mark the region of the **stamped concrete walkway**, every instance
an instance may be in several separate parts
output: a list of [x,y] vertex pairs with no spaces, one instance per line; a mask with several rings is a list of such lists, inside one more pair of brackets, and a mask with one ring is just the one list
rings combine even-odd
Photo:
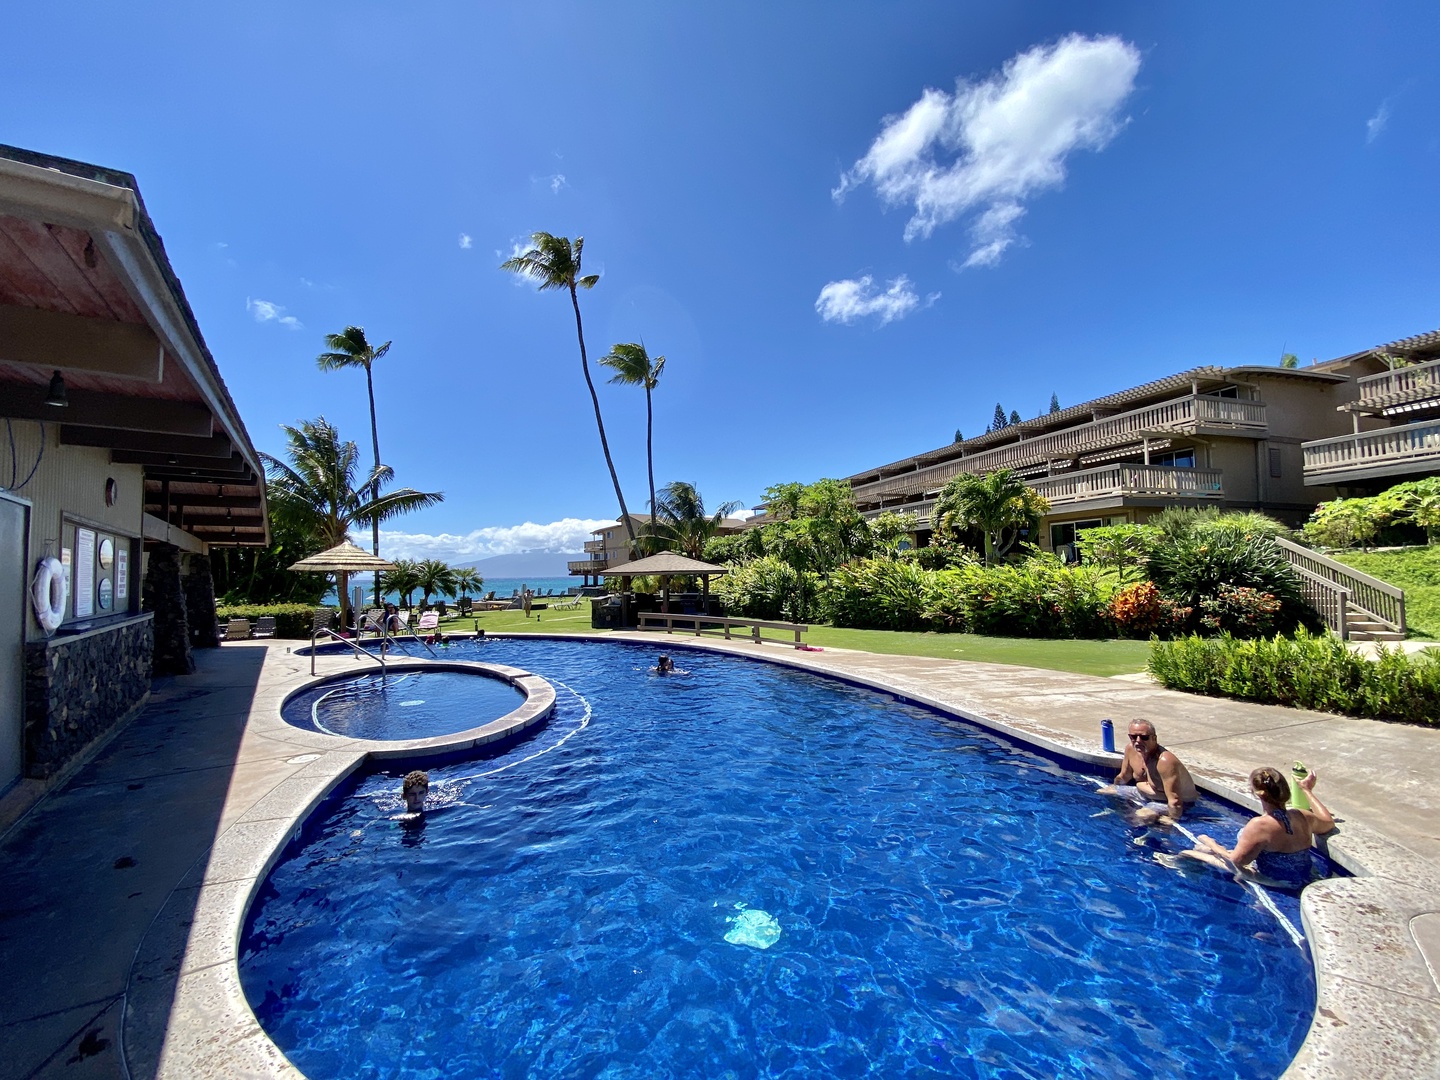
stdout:
[[[239,916],[268,862],[250,851],[262,836],[280,835],[326,788],[318,736],[285,727],[276,716],[282,697],[308,677],[309,664],[280,642],[235,645],[199,654],[196,675],[157,682],[147,709],[66,785],[44,799],[0,839],[0,1078],[298,1076],[257,1029],[231,979]],[[1364,876],[1321,883],[1305,892],[1306,927],[1317,957],[1321,1015],[1287,1077],[1440,1077],[1440,731],[1194,697],[1138,682],[1001,666],[836,650],[800,653],[786,648],[714,642],[705,647],[771,659],[889,688],[1089,760],[1097,760],[1099,720],[1149,717],[1207,787],[1235,795],[1254,765],[1302,758],[1320,773],[1320,789],[1343,823],[1331,854]],[[355,670],[354,661],[325,657],[320,670]]]

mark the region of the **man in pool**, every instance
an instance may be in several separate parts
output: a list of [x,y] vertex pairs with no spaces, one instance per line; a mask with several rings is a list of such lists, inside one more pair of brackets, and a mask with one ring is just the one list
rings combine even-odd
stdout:
[[1128,729],[1128,739],[1120,770],[1111,786],[1101,789],[1102,793],[1135,796],[1142,804],[1136,818],[1147,825],[1167,815],[1171,822],[1182,819],[1185,808],[1196,803],[1198,793],[1188,770],[1175,754],[1160,744],[1155,726],[1147,720],[1137,719],[1131,722]]

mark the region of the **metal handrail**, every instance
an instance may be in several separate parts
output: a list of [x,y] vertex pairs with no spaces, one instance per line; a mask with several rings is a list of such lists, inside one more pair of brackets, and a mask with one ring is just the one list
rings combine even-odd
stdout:
[[311,638],[311,676],[316,675],[315,662],[317,640],[322,636],[328,636],[350,647],[360,655],[379,663],[382,673],[382,682],[386,679],[386,667],[383,652],[378,656],[361,647],[353,641],[328,628],[321,628],[313,631]]

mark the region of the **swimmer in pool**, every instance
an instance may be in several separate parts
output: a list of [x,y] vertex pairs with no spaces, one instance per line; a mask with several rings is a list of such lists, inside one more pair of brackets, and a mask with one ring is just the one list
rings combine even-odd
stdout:
[[1331,832],[1336,827],[1333,815],[1313,793],[1317,775],[1313,770],[1300,783],[1312,803],[1310,811],[1286,807],[1291,795],[1290,783],[1279,770],[1272,767],[1263,767],[1253,771],[1250,778],[1251,789],[1261,803],[1262,813],[1249,821],[1239,832],[1233,849],[1228,849],[1207,835],[1198,835],[1196,848],[1182,855],[1234,873],[1239,878],[1248,878],[1286,888],[1297,889],[1307,884],[1313,875],[1310,851],[1313,837]]
[[424,801],[428,792],[429,782],[428,774],[422,770],[413,770],[405,775],[402,784],[402,793],[408,817],[418,817],[424,813]]
[[661,654],[658,659],[657,664],[653,670],[655,674],[662,675],[674,673],[676,670],[673,660],[666,654]]
[[1169,823],[1180,820],[1186,808],[1196,802],[1198,794],[1191,775],[1175,754],[1161,745],[1154,724],[1144,718],[1131,721],[1128,730],[1128,740],[1120,770],[1111,786],[1100,789],[1101,793],[1137,796],[1142,805],[1135,815],[1138,822],[1148,824],[1163,820]]

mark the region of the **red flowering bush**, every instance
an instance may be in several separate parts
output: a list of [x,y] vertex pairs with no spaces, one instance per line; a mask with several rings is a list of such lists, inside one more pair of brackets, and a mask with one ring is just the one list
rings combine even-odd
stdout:
[[1200,603],[1200,624],[1205,630],[1213,632],[1227,632],[1237,638],[1270,637],[1277,630],[1283,605],[1274,594],[1249,587],[1237,587],[1222,583],[1214,596],[1203,598]]
[[1153,582],[1144,581],[1121,588],[1111,597],[1106,614],[1120,636],[1142,638],[1152,636],[1169,637],[1182,631],[1192,613],[1192,608],[1181,606],[1163,596]]

